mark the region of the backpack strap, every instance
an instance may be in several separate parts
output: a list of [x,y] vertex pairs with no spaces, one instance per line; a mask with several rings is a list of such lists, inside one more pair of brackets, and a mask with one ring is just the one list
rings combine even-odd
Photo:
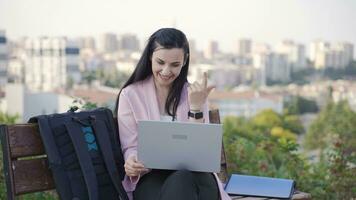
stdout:
[[89,197],[90,200],[98,200],[98,187],[96,174],[93,166],[91,158],[87,149],[87,145],[84,140],[80,126],[78,124],[71,122],[65,124],[66,127],[69,135],[72,141],[76,154],[78,158],[83,175],[86,184]]
[[108,122],[106,125],[109,126],[109,131],[111,127],[112,130],[114,131],[110,132],[110,138],[113,138],[110,140],[113,140],[111,144],[113,145],[114,159],[116,163],[119,163],[119,167],[118,165],[117,167],[119,171],[119,175],[121,179],[121,181],[123,181],[126,173],[125,174],[124,164],[125,162],[121,147],[121,142],[119,138],[119,134],[118,123],[116,120],[114,120],[112,111],[110,109],[106,108],[102,108],[106,115]]
[[29,123],[38,123],[39,128],[39,132],[41,136],[44,146],[45,147],[47,156],[50,163],[51,164],[59,165],[62,164],[61,159],[59,152],[57,148],[53,148],[57,146],[49,124],[48,117],[44,115],[29,119]]
[[44,145],[48,160],[49,166],[52,172],[55,182],[57,191],[61,199],[72,199],[72,190],[69,184],[69,180],[67,175],[63,167],[63,164],[60,156],[59,151],[55,142],[54,136],[49,124],[48,116],[40,116],[34,117],[29,120],[29,123],[38,123],[40,136]]
[[115,164],[114,157],[112,150],[111,141],[110,141],[108,129],[104,121],[100,120],[94,120],[92,124],[100,149],[104,159],[105,165],[109,173],[111,179],[115,187],[115,188],[119,194],[121,200],[128,200],[128,197],[120,181],[121,180],[116,166]]

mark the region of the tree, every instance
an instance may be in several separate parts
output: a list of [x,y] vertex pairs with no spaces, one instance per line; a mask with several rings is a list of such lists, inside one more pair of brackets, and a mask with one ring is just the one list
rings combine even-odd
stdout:
[[297,115],[298,114],[310,113],[310,112],[314,113],[318,111],[319,110],[317,105],[315,101],[307,99],[303,97],[299,96],[292,96],[290,100],[286,102],[285,103],[284,107],[286,108],[285,111],[286,113],[291,114]]
[[[314,199],[337,199],[346,200],[356,198],[356,177],[355,179],[356,154],[349,149],[347,145],[350,145],[349,141],[340,138],[334,134],[331,140],[333,144],[329,150],[323,152],[319,162],[310,164],[298,150],[299,146],[292,137],[296,137],[286,125],[285,120],[288,115],[280,115],[270,110],[258,113],[253,119],[247,119],[240,117],[228,117],[223,120],[224,134],[224,141],[226,156],[229,168],[229,173],[235,173],[251,175],[285,178],[289,178],[295,180],[297,184],[297,189],[311,193]],[[334,112],[327,113],[330,118],[338,117],[338,110],[342,110],[346,111],[350,108],[342,104],[335,107],[331,105],[327,107]],[[265,132],[270,127],[271,134],[261,134],[256,127],[260,128],[263,127]],[[339,130],[342,126],[347,130],[348,123],[340,125]],[[269,125],[268,116],[272,119]],[[281,123],[281,126],[275,126]]]
[[346,101],[342,101],[338,103],[329,102],[327,106],[323,109],[317,117],[312,123],[306,135],[305,146],[310,149],[324,149],[332,143],[332,139],[333,135],[339,135],[344,142],[345,140],[347,148],[356,149],[356,113],[352,111],[349,105]]
[[277,113],[271,109],[267,109],[260,112],[255,116],[252,118],[252,122],[257,129],[264,131],[269,133],[272,128],[273,127],[278,126],[282,126],[282,120],[278,113]]
[[87,71],[83,73],[83,80],[84,80],[86,84],[91,85],[93,81],[97,79],[96,76],[96,75],[95,71]]
[[292,132],[297,134],[301,134],[305,131],[301,121],[299,117],[296,115],[284,115],[283,120],[283,126],[287,129],[288,129]]
[[0,111],[0,124],[14,124],[19,117],[18,115],[12,115],[5,113],[4,113]]

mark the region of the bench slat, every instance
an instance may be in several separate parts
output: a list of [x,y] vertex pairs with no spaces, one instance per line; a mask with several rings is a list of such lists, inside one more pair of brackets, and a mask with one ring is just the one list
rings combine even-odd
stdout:
[[12,167],[14,174],[15,187],[15,191],[16,195],[25,193],[41,191],[53,189],[55,188],[52,176],[47,163],[47,158],[38,158],[40,159],[24,160],[17,160],[13,161]]
[[10,155],[12,159],[17,159],[15,158],[23,157],[41,155],[45,154],[44,147],[41,138],[39,134],[38,126],[33,124],[18,124],[16,125],[10,125],[7,127],[7,131],[9,135]]

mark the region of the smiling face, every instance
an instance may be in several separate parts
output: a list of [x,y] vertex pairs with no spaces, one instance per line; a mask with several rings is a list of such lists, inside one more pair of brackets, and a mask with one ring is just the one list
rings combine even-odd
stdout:
[[161,86],[166,87],[170,87],[175,79],[178,77],[184,64],[184,52],[182,48],[177,48],[167,49],[163,47],[159,46],[158,46],[154,52],[153,51],[151,62],[152,60],[152,70],[155,83]]

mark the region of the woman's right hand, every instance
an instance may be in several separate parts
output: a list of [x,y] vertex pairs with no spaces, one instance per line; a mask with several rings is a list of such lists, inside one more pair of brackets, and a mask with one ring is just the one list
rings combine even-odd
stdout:
[[127,176],[131,177],[135,177],[141,175],[141,174],[149,171],[150,170],[146,169],[142,163],[138,161],[137,160],[136,156],[129,156],[124,165],[125,171]]

